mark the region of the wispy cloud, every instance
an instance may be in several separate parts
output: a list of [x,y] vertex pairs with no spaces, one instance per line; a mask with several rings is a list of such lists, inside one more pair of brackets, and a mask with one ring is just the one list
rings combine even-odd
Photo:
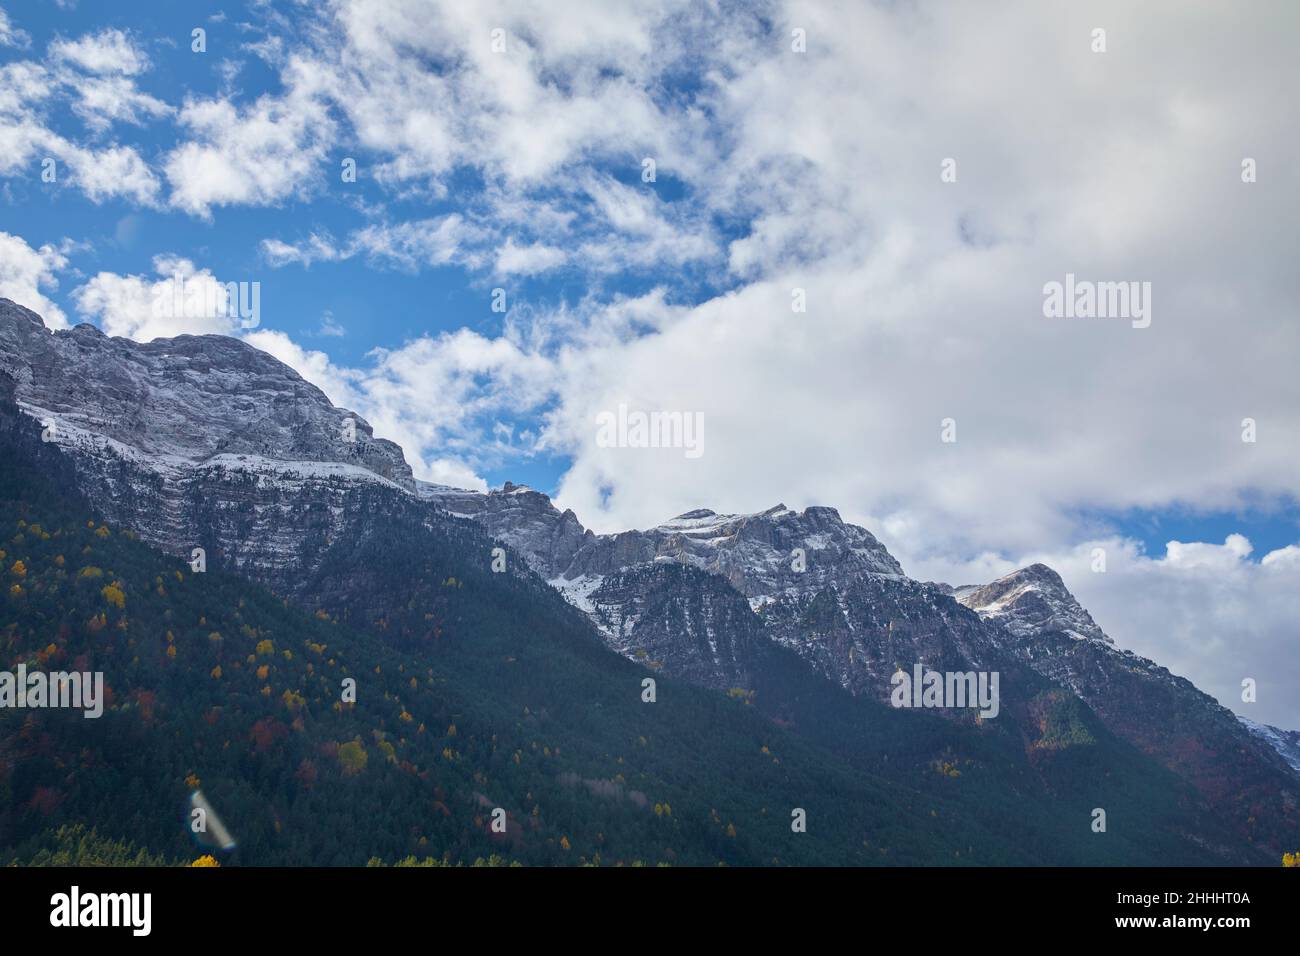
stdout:
[[0,7],[0,47],[7,47],[24,49],[30,45],[30,36],[24,31],[14,26],[8,14],[4,9]]

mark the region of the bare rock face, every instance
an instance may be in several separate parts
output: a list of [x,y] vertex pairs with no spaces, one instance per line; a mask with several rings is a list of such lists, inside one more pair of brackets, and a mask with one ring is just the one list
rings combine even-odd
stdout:
[[274,358],[235,339],[221,336],[181,336],[143,344],[104,335],[91,324],[51,333],[35,313],[0,298],[0,368],[14,379],[17,406],[43,424],[48,439],[71,454],[79,483],[108,520],[136,530],[147,541],[173,553],[188,555],[197,546],[243,570],[263,569],[280,586],[302,569],[305,541],[327,540],[341,528],[339,519],[357,488],[379,486],[404,495],[415,489],[410,470],[398,445],[374,438],[370,426],[354,414],[333,406],[321,391]]
[[96,438],[151,459],[151,464],[185,469],[223,461],[223,457],[350,465],[412,490],[411,472],[398,445],[374,438],[370,426],[353,413],[334,407],[324,394],[283,363],[236,339],[214,335],[184,335],[143,344],[103,334],[87,323],[68,331],[50,332],[35,314],[7,300],[0,300],[0,365],[16,379],[20,406],[30,413],[52,419],[69,440]]
[[566,566],[576,553],[596,537],[593,533],[584,529],[573,511],[558,512],[547,496],[526,487],[507,482],[503,488],[483,493],[417,481],[417,495],[456,516],[473,519],[494,537],[504,540],[526,557],[531,567],[544,577],[552,577],[557,566]]

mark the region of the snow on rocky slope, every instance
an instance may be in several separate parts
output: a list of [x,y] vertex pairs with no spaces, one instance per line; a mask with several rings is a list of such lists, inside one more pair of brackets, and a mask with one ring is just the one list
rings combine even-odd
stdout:
[[1253,734],[1275,749],[1295,772],[1300,775],[1300,731],[1286,731],[1270,725],[1261,724],[1244,717],[1239,717],[1240,722]]

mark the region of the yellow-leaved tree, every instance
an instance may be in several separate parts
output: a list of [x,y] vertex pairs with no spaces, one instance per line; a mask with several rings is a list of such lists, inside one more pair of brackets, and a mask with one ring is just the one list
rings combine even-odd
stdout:
[[115,582],[101,589],[101,593],[107,603],[120,609],[124,609],[125,597],[124,592],[120,586],[120,582]]
[[359,773],[364,770],[368,762],[368,755],[359,737],[351,741],[340,745],[337,754],[338,760],[345,774],[352,775]]

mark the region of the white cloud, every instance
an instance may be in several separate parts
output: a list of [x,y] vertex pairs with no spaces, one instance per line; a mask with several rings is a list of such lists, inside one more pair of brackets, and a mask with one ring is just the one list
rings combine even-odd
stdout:
[[52,59],[72,64],[88,72],[102,74],[116,74],[128,76],[144,72],[149,66],[148,57],[137,43],[120,29],[106,29],[97,34],[89,34],[74,40],[59,39],[50,44],[49,52]]
[[[787,54],[785,44],[739,50],[730,75],[705,88],[706,106],[731,142],[693,183],[701,200],[744,217],[749,227],[730,247],[731,267],[744,282],[732,293],[658,320],[657,331],[574,348],[563,357],[561,395],[547,439],[576,458],[561,487],[560,501],[605,530],[644,525],[696,506],[752,511],[775,504],[832,504],[875,528],[898,527],[915,537],[895,543],[914,553],[1011,553],[1080,536],[1079,512],[1184,504],[1229,509],[1241,505],[1249,488],[1268,500],[1300,495],[1300,407],[1292,384],[1300,334],[1294,320],[1294,229],[1300,202],[1283,177],[1246,186],[1238,174],[1242,154],[1284,163],[1298,145],[1282,99],[1257,95],[1286,77],[1295,8],[1268,5],[1243,22],[1226,13],[1188,20],[1180,43],[1167,39],[1180,10],[1103,9],[1124,42],[1102,58],[1087,49],[1094,13],[1020,4],[992,14],[956,4],[935,17],[883,4],[791,4],[774,22],[808,28],[809,54]],[[701,460],[595,447],[593,417],[619,403],[704,412],[709,438]],[[1140,331],[1123,322],[1044,319],[1041,287],[1065,274],[1153,282],[1154,324]],[[635,212],[606,201],[602,216],[628,238],[641,226]],[[940,182],[940,162],[957,156],[958,182]],[[1257,444],[1240,441],[1241,419],[1260,422]],[[940,422],[956,418],[958,443],[941,443]],[[806,290],[807,313],[790,311],[794,288]]]
[[652,191],[623,184],[609,177],[593,175],[585,178],[583,188],[599,221],[607,226],[609,232],[593,237],[582,245],[578,259],[587,268],[597,271],[619,271],[641,267],[679,266],[719,256],[720,250],[707,222],[659,200]]
[[1288,571],[1300,568],[1300,546],[1294,545],[1289,545],[1285,547],[1270,552],[1261,559],[1261,566],[1279,571]]
[[[355,0],[334,6],[334,30],[319,52],[348,93],[338,99],[363,145],[389,158],[379,173],[398,180],[442,177],[462,162],[482,167],[512,183],[541,183],[579,155],[620,154],[662,145],[661,155],[677,153],[659,136],[667,127],[649,86],[671,50],[653,38],[674,39],[665,28],[669,13],[687,8],[681,3],[539,5],[500,3],[412,2],[408,0]],[[491,30],[505,30],[505,52],[493,52]]]
[[[92,202],[99,203],[116,198],[127,198],[143,205],[152,205],[159,190],[159,180],[135,148],[112,143],[102,146],[83,146],[50,129],[38,111],[50,101],[61,84],[73,82],[60,74],[53,74],[36,63],[19,62],[0,67],[0,138],[7,146],[0,154],[0,175],[29,175],[36,179],[43,170],[46,158],[54,161],[54,181],[39,180],[41,187],[60,189],[65,183],[81,190]],[[110,97],[86,101],[84,115],[91,121],[107,112],[122,118],[142,105],[128,101],[115,101]]]
[[345,250],[339,248],[331,236],[326,233],[313,233],[306,239],[295,244],[272,238],[262,240],[261,247],[263,256],[272,267],[279,267],[293,263],[297,263],[307,267],[318,261],[335,261],[348,257],[349,253]]
[[5,10],[0,7],[0,47],[10,47],[22,49],[28,47],[30,43],[30,36],[24,31],[14,26]]
[[331,310],[326,310],[322,316],[319,328],[316,333],[317,335],[336,338],[343,337],[346,335],[346,329],[337,322]]
[[[721,256],[721,249],[712,229],[649,195],[604,176],[591,176],[568,198],[576,207],[563,212],[552,199],[538,203],[516,197],[493,196],[484,204],[470,204],[465,211],[425,219],[375,223],[357,229],[342,244],[325,232],[315,232],[295,243],[272,237],[262,241],[262,252],[272,266],[338,261],[363,254],[372,262],[409,271],[454,263],[471,269],[490,267],[495,275],[537,275],[565,265],[602,276],[694,264]],[[515,234],[540,234],[549,240],[519,241]],[[567,252],[565,246],[576,246],[576,252]]]
[[173,108],[161,100],[138,89],[135,78],[150,69],[150,62],[143,50],[131,37],[119,30],[110,29],[74,40],[59,39],[50,44],[48,58],[54,65],[46,79],[67,89],[72,110],[95,132],[102,133],[115,123],[122,122],[138,125],[174,114]]
[[179,257],[160,255],[153,259],[155,277],[99,272],[71,293],[79,312],[99,325],[106,334],[131,338],[142,342],[183,334],[236,334],[240,328],[237,320],[238,302],[231,302],[230,289],[207,269],[197,269],[191,261]]
[[142,126],[146,121],[172,115],[174,111],[170,105],[137,89],[131,79],[121,76],[68,76],[62,77],[74,91],[73,109],[93,130],[102,131],[120,121]]
[[73,171],[73,183],[81,189],[90,200],[97,203],[117,197],[129,198],[142,205],[153,205],[159,189],[159,181],[148,164],[133,147],[112,145],[101,149],[88,149],[79,147],[60,139],[50,141],[52,147]]
[[51,89],[48,72],[41,65],[28,61],[20,61],[0,66],[0,117],[8,116],[13,117],[21,116],[31,107],[43,101],[50,95]]
[[[688,62],[700,73],[731,61],[727,45],[705,43],[706,27],[722,29],[721,19],[682,2],[547,5],[431,3],[408,0],[347,0],[333,5],[291,65],[314,76],[319,93],[343,119],[365,154],[363,172],[403,197],[414,191],[448,199],[453,175],[467,166],[481,172],[489,202],[464,201],[461,214],[497,247],[513,243],[507,250],[480,249],[479,261],[503,274],[526,274],[557,266],[559,250],[578,250],[566,260],[594,271],[658,267],[720,256],[721,250],[701,214],[654,201],[652,184],[631,189],[592,169],[595,162],[640,175],[644,158],[654,158],[664,176],[707,176],[704,159],[714,150],[707,115],[663,100],[665,78]],[[505,231],[499,215],[509,206],[527,231]],[[493,52],[492,29],[505,30],[505,52]],[[513,247],[530,249],[524,259]]]
[[56,272],[66,267],[67,259],[63,252],[47,244],[35,250],[21,237],[0,231],[0,297],[8,298],[43,316],[46,326],[52,329],[68,328],[65,312],[43,294],[42,289],[57,288]]
[[417,477],[428,481],[483,490],[486,486],[477,469],[498,463],[504,456],[528,455],[533,450],[528,438],[494,426],[502,417],[524,407],[535,407],[546,399],[551,373],[545,360],[530,354],[508,338],[490,339],[465,329],[451,334],[417,339],[396,350],[374,350],[363,368],[345,368],[334,365],[324,353],[304,349],[279,331],[257,330],[244,338],[289,365],[318,387],[336,404],[356,410],[372,424],[377,435],[400,443]]
[[165,172],[172,189],[170,202],[181,210],[207,218],[214,206],[237,204],[268,205],[294,197],[307,197],[322,186],[324,173],[321,164],[334,127],[320,89],[322,79],[311,64],[292,59],[281,76],[287,91],[282,95],[266,94],[244,107],[224,98],[186,101],[178,120],[194,137],[173,148],[165,163]]
[[1253,549],[1249,540],[1241,534],[1232,534],[1227,537],[1222,545],[1217,545],[1200,542],[1194,543],[1168,542],[1165,561],[1172,567],[1181,568],[1201,568],[1213,570],[1230,570],[1238,566],[1242,560],[1248,557]]
[[374,263],[413,272],[425,267],[434,267],[454,263],[477,265],[482,255],[470,247],[480,245],[482,237],[478,230],[468,225],[459,214],[395,223],[375,223],[356,230],[342,245],[327,233],[316,232],[298,243],[290,243],[277,239],[264,239],[260,248],[268,263],[275,268],[295,262],[309,268],[315,262],[339,261],[362,255]]
[[367,226],[352,236],[349,254],[363,253],[373,260],[391,264],[413,271],[419,267],[444,265],[456,260],[463,248],[465,240],[474,233],[457,213],[446,216],[422,220],[402,222],[394,225],[382,224]]
[[521,274],[526,275],[534,275],[542,273],[564,264],[568,257],[562,249],[540,243],[521,245],[515,243],[513,237],[508,237],[505,243],[498,251],[494,270],[501,275]]

